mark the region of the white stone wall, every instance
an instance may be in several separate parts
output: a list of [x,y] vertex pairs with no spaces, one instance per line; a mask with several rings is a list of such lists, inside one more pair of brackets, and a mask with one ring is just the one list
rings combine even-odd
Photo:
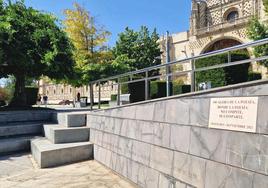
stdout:
[[[265,187],[268,185],[268,136],[268,119],[267,115],[268,93],[268,83],[265,84],[227,90],[222,92],[184,98],[174,98],[136,105],[89,113],[87,116],[87,124],[90,128],[90,141],[94,143],[94,158],[98,161],[134,182],[140,187],[157,188],[168,187],[172,185],[178,187],[196,187],[201,188],[234,187],[240,188]],[[237,132],[233,131],[212,129],[208,128],[209,108],[210,98],[219,96],[259,96],[258,116],[256,133]]]

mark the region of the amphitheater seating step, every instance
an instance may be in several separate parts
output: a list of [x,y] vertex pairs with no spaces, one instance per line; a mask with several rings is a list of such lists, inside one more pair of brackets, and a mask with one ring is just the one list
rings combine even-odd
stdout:
[[31,142],[31,148],[33,157],[40,167],[43,168],[52,167],[80,161],[87,160],[93,158],[93,144],[89,142],[66,143],[64,144],[55,144],[51,143],[48,139],[44,138],[36,138],[38,139],[33,139]]
[[11,123],[1,124],[0,127],[0,138],[3,137],[8,137],[18,135],[32,135],[36,134],[39,135],[43,133],[43,122],[20,122],[18,123]]
[[49,139],[52,143],[57,144],[63,143],[80,142],[85,142],[89,141],[89,131],[90,131],[89,127],[67,127],[59,125],[57,125],[45,124],[44,127],[45,137]]
[[86,126],[86,113],[76,112],[73,112],[69,113],[60,113],[56,114],[56,119],[55,119],[58,123],[60,125],[68,127],[79,127]]
[[30,140],[34,138],[37,138],[37,136],[28,136],[30,135],[24,136],[24,135],[22,136],[15,136],[7,138],[1,138],[0,141],[0,155],[4,155],[17,152],[26,151],[30,151]]

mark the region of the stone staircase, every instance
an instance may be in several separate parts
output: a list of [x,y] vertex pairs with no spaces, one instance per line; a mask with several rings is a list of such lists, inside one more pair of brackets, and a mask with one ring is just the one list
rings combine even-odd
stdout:
[[38,136],[43,135],[43,123],[51,121],[51,117],[52,111],[42,111],[44,112],[38,111],[11,111],[9,112],[0,112],[0,155],[5,155],[10,153],[26,151],[30,151],[30,140]]
[[90,132],[89,127],[86,127],[86,114],[80,113],[59,113],[56,118],[59,124],[44,124],[44,129],[45,137],[32,139],[31,144],[31,149],[33,157],[41,168],[53,167],[79,161],[86,160],[93,158],[93,144],[89,142],[89,134]]

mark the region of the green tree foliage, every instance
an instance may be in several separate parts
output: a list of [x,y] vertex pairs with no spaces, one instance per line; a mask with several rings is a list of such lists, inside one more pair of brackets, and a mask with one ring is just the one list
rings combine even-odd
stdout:
[[17,1],[13,3],[9,0],[7,4],[2,0],[0,2],[0,77],[6,77],[9,75],[14,75],[16,79],[13,104],[18,105],[26,105],[25,88],[25,77],[38,79],[42,75],[47,76],[53,79],[61,80],[70,78],[72,75],[74,63],[72,53],[73,47],[67,36],[56,23],[56,19],[52,15],[40,12],[30,7],[29,8],[24,5],[23,1]]
[[105,30],[103,26],[99,26],[97,25],[94,17],[83,7],[76,3],[74,3],[74,9],[68,9],[64,11],[66,18],[64,21],[65,30],[68,34],[72,41],[75,47],[75,57],[76,65],[75,69],[77,74],[77,79],[74,80],[74,84],[78,85],[87,84],[91,81],[110,76],[114,74],[118,74],[123,72],[127,69],[128,71],[128,66],[123,64],[121,59],[114,61],[114,57],[110,50],[107,48],[106,43],[110,34],[109,32]]
[[[248,29],[248,37],[252,40],[257,41],[255,40],[260,40],[266,38],[268,38],[268,27],[266,24],[260,23],[260,22],[257,18],[253,18],[250,23]],[[264,44],[266,45],[262,45],[255,47],[254,48],[254,54],[257,58],[258,57],[264,56],[268,54],[268,44]],[[260,62],[258,63],[265,65],[267,68],[268,66],[268,60]],[[267,4],[267,1],[263,1],[266,2]]]
[[265,8],[265,12],[268,12],[268,0],[263,0],[263,4]]
[[155,58],[161,55],[161,53],[158,41],[159,37],[155,29],[151,34],[146,26],[142,26],[140,30],[141,31],[135,31],[126,27],[125,31],[119,34],[119,38],[113,50],[114,56],[115,54],[116,60],[114,61],[121,61],[124,59],[125,63],[129,66],[130,70],[134,70],[141,69],[159,64],[161,63],[159,59],[155,61]]
[[[249,38],[254,41],[259,40],[266,38],[268,38],[268,27],[266,23],[260,23],[259,19],[257,17],[253,17],[248,27],[247,32]],[[254,48],[254,54],[257,58],[258,57],[264,56],[268,54],[268,44],[266,44],[264,45],[258,46]],[[268,12],[268,0],[263,0],[263,6],[264,4],[266,15]],[[265,65],[267,68],[268,66],[268,60],[264,61],[259,62],[259,63]]]

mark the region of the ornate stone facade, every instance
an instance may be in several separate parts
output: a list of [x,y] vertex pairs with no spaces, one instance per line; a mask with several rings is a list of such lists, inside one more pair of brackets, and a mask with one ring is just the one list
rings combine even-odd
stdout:
[[[247,27],[250,20],[253,16],[258,17],[264,23],[267,19],[264,10],[262,0],[192,0],[192,6],[189,31],[172,34],[169,38],[170,55],[170,60],[173,61],[183,59],[195,55],[199,55],[211,51],[225,48],[244,43],[251,42],[247,37]],[[161,47],[163,52],[162,57],[164,64],[166,60],[166,37],[161,38]],[[264,77],[267,77],[267,69],[263,67],[253,64],[253,70],[261,72]],[[185,83],[189,83],[189,75],[185,75],[183,79]],[[183,66],[184,70],[190,69],[189,64],[185,63]],[[252,49],[248,49],[250,55],[252,55]]]
[[[252,16],[256,16],[263,21],[267,21],[263,10],[262,0],[192,0],[192,8],[190,22],[190,27],[189,31],[173,34],[170,37],[170,46],[171,50],[170,55],[171,61],[185,58],[194,55],[198,55],[203,53],[207,51],[214,43],[218,41],[227,39],[231,39],[240,43],[245,43],[250,41],[247,37],[246,32],[246,28],[249,21]],[[162,41],[161,46],[164,52],[163,56],[165,56],[165,37],[163,37],[161,41]]]

